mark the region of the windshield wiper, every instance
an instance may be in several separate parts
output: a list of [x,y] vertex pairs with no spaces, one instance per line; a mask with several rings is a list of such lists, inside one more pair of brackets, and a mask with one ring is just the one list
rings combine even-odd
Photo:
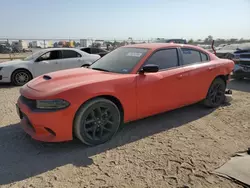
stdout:
[[110,71],[105,69],[99,68],[92,68],[90,69],[96,70],[105,71],[106,72],[110,72]]

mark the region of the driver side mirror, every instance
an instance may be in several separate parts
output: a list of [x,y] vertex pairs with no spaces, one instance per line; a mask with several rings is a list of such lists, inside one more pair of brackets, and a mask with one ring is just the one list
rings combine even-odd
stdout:
[[159,71],[159,66],[154,64],[147,64],[149,65],[144,65],[140,71],[139,72],[140,74],[147,73],[154,73]]

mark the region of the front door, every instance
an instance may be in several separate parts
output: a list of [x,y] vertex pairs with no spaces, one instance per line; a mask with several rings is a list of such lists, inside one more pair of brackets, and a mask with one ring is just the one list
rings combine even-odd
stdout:
[[157,51],[143,64],[155,64],[159,66],[159,72],[153,73],[138,74],[137,79],[137,110],[138,118],[142,118],[169,110],[177,108],[185,104],[185,85],[189,84],[187,83],[185,78],[189,75],[185,73],[185,68],[179,67],[179,57],[177,51],[174,47],[173,49],[165,49]]
[[62,54],[60,50],[53,50],[48,52],[47,52],[42,55],[35,60],[32,67],[35,77],[47,73],[56,71],[61,70],[62,67],[61,66],[60,61],[62,57]]

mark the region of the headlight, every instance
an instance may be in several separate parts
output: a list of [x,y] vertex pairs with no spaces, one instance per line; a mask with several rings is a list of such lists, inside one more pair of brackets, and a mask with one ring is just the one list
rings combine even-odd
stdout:
[[53,110],[62,109],[67,107],[71,104],[70,103],[62,99],[57,99],[53,100],[37,100],[36,103],[36,108],[41,109],[48,109],[50,110],[55,109]]

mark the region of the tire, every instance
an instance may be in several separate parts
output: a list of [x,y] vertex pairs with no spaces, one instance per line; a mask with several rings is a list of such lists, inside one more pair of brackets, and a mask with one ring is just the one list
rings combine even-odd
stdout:
[[204,105],[211,108],[214,108],[218,107],[225,102],[225,98],[226,84],[224,80],[220,78],[216,78],[212,83],[209,89],[205,100],[204,101]]
[[86,104],[82,105],[75,115],[74,126],[74,133],[77,138],[85,144],[92,146],[102,144],[108,141],[115,135],[118,130],[121,123],[121,114],[118,108],[114,103],[109,100],[102,98],[97,98],[87,102]]
[[11,80],[12,84],[16,85],[17,86],[22,86],[31,80],[32,78],[31,74],[26,70],[17,70],[16,72],[15,70],[11,77]]

